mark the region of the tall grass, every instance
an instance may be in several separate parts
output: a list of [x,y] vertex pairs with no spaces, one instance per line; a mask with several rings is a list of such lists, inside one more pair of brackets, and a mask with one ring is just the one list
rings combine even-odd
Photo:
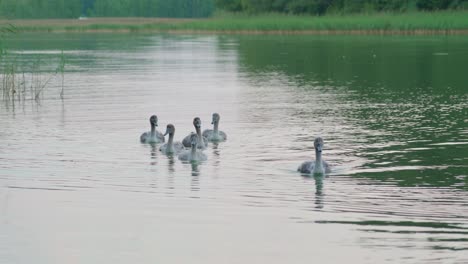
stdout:
[[17,33],[18,29],[14,26],[10,24],[5,25],[0,25],[0,89],[1,97],[5,102],[25,101],[29,99],[37,101],[41,98],[44,90],[57,75],[60,75],[61,79],[61,90],[60,95],[62,99],[64,95],[64,84],[66,59],[63,51],[61,52],[58,65],[55,72],[51,74],[41,68],[48,63],[45,63],[39,59],[32,63],[25,66],[17,62],[19,57],[20,59],[21,54],[10,54],[3,44],[8,35]]
[[41,98],[43,91],[56,76],[60,74],[61,80],[61,89],[60,96],[62,99],[64,95],[65,79],[65,66],[66,62],[64,53],[62,52],[59,58],[58,66],[53,74],[47,74],[48,70],[43,71],[42,67],[49,64],[43,62],[40,58],[33,62],[25,65],[18,63],[18,58],[21,58],[22,54],[10,54],[4,45],[5,41],[11,34],[15,34],[18,32],[18,28],[11,24],[4,25],[0,25],[0,91],[2,99],[7,102],[24,101],[30,99],[37,101]]
[[63,100],[64,96],[65,78],[65,73],[66,59],[63,50],[62,51],[60,55],[60,59],[56,72],[60,74],[61,78],[61,89],[60,96]]
[[45,90],[51,83],[55,79],[59,76],[61,77],[61,90],[60,95],[62,99],[64,95],[64,84],[65,56],[62,51],[59,63],[55,72],[50,73],[50,72],[43,70],[43,66],[48,64],[39,59],[30,64],[27,69],[19,64],[17,59],[13,55],[9,55],[7,52],[3,52],[0,57],[0,73],[1,83],[0,91],[3,101],[8,102],[23,102],[29,100],[33,100],[37,102],[41,99]]
[[236,32],[248,31],[265,32],[283,31],[285,32],[308,31],[374,31],[403,32],[426,31],[430,32],[439,31],[468,31],[468,11],[442,11],[438,12],[387,13],[339,15],[338,14],[321,16],[273,14],[252,15],[244,14],[225,14],[208,19],[180,20],[147,23],[144,19],[139,23],[127,23],[123,20],[115,20],[110,23],[97,20],[92,24],[78,24],[74,23],[59,25],[42,24],[35,21],[33,25],[24,24],[17,27],[22,31],[46,31],[50,32],[59,31],[127,31],[131,32],[146,31],[203,31]]
[[407,13],[385,13],[363,14],[341,15],[309,16],[298,16],[275,14],[268,14],[256,16],[240,15],[236,15],[221,17],[210,20],[200,20],[178,25],[174,25],[176,29],[181,29],[224,30],[231,30],[240,31],[244,30],[269,31],[288,31],[321,30],[325,31],[334,30],[393,30],[402,31],[425,30],[468,30],[468,12],[454,11],[448,12],[441,12],[425,13],[421,12]]

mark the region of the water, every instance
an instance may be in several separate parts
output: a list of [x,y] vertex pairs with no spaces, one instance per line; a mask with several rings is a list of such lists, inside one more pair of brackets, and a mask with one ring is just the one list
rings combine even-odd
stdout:
[[[468,156],[468,94],[466,69],[468,37],[234,36],[221,36],[98,34],[18,35],[7,43],[18,64],[27,66],[40,59],[46,71],[54,71],[62,49],[67,57],[64,100],[60,99],[60,79],[54,77],[39,100],[0,104],[0,261],[6,263],[309,263],[465,263],[468,259]],[[139,134],[149,130],[148,117],[155,112],[159,117],[159,130],[164,131],[166,123],[176,126],[175,140],[180,140],[192,130],[191,120],[198,115],[207,129],[213,112],[221,113],[220,129],[228,133],[228,141],[207,148],[208,161],[196,166],[162,155],[155,146],[139,144]],[[294,171],[302,161],[313,158],[313,138],[320,135],[325,139],[324,157],[334,168],[327,178],[305,177]]]

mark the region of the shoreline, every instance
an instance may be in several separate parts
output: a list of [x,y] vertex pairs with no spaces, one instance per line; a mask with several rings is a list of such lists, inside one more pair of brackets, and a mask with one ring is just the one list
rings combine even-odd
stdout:
[[152,29],[81,29],[53,29],[51,30],[46,28],[44,29],[25,30],[21,29],[17,33],[68,33],[72,34],[75,33],[122,33],[126,34],[135,33],[147,33],[170,34],[179,34],[222,35],[373,35],[377,36],[379,35],[386,36],[399,35],[412,36],[410,35],[418,36],[443,35],[458,36],[468,35],[468,29],[435,30],[426,30],[422,29],[418,30],[341,30],[209,30],[187,29],[174,29],[170,30]]
[[7,27],[13,26],[13,30],[18,33],[153,33],[184,34],[213,34],[268,35],[468,35],[468,12],[457,12],[449,13],[439,12],[441,13],[384,14],[341,16],[325,16],[321,17],[305,16],[289,16],[273,14],[269,14],[254,16],[232,16],[198,19],[158,18],[99,18],[77,19],[39,19],[17,20],[0,20],[0,26]]

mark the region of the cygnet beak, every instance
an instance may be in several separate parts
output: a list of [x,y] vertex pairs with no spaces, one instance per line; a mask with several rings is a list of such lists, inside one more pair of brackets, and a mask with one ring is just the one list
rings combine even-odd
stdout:
[[316,147],[316,149],[318,152],[322,152],[322,146],[320,145]]

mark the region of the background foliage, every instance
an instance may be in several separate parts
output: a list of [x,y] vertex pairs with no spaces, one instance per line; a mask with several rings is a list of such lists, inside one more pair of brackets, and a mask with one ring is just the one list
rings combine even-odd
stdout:
[[400,12],[418,10],[431,11],[449,9],[468,9],[468,0],[0,0],[0,17],[7,18],[77,18],[81,16],[110,17],[174,17],[187,18],[210,17],[216,9],[232,12],[253,13],[270,13],[305,14],[322,15],[328,13],[343,14],[362,12],[368,13],[373,12]]
[[0,0],[0,17],[7,18],[77,18],[81,16],[114,17],[179,17],[184,18],[195,17],[208,17],[214,12],[214,0]]
[[217,7],[228,11],[238,12],[240,11],[253,13],[276,12],[300,14],[316,14],[320,15],[328,12],[339,13],[367,12],[380,11],[396,11],[398,12],[412,10],[435,10],[468,8],[468,0],[215,0]]

